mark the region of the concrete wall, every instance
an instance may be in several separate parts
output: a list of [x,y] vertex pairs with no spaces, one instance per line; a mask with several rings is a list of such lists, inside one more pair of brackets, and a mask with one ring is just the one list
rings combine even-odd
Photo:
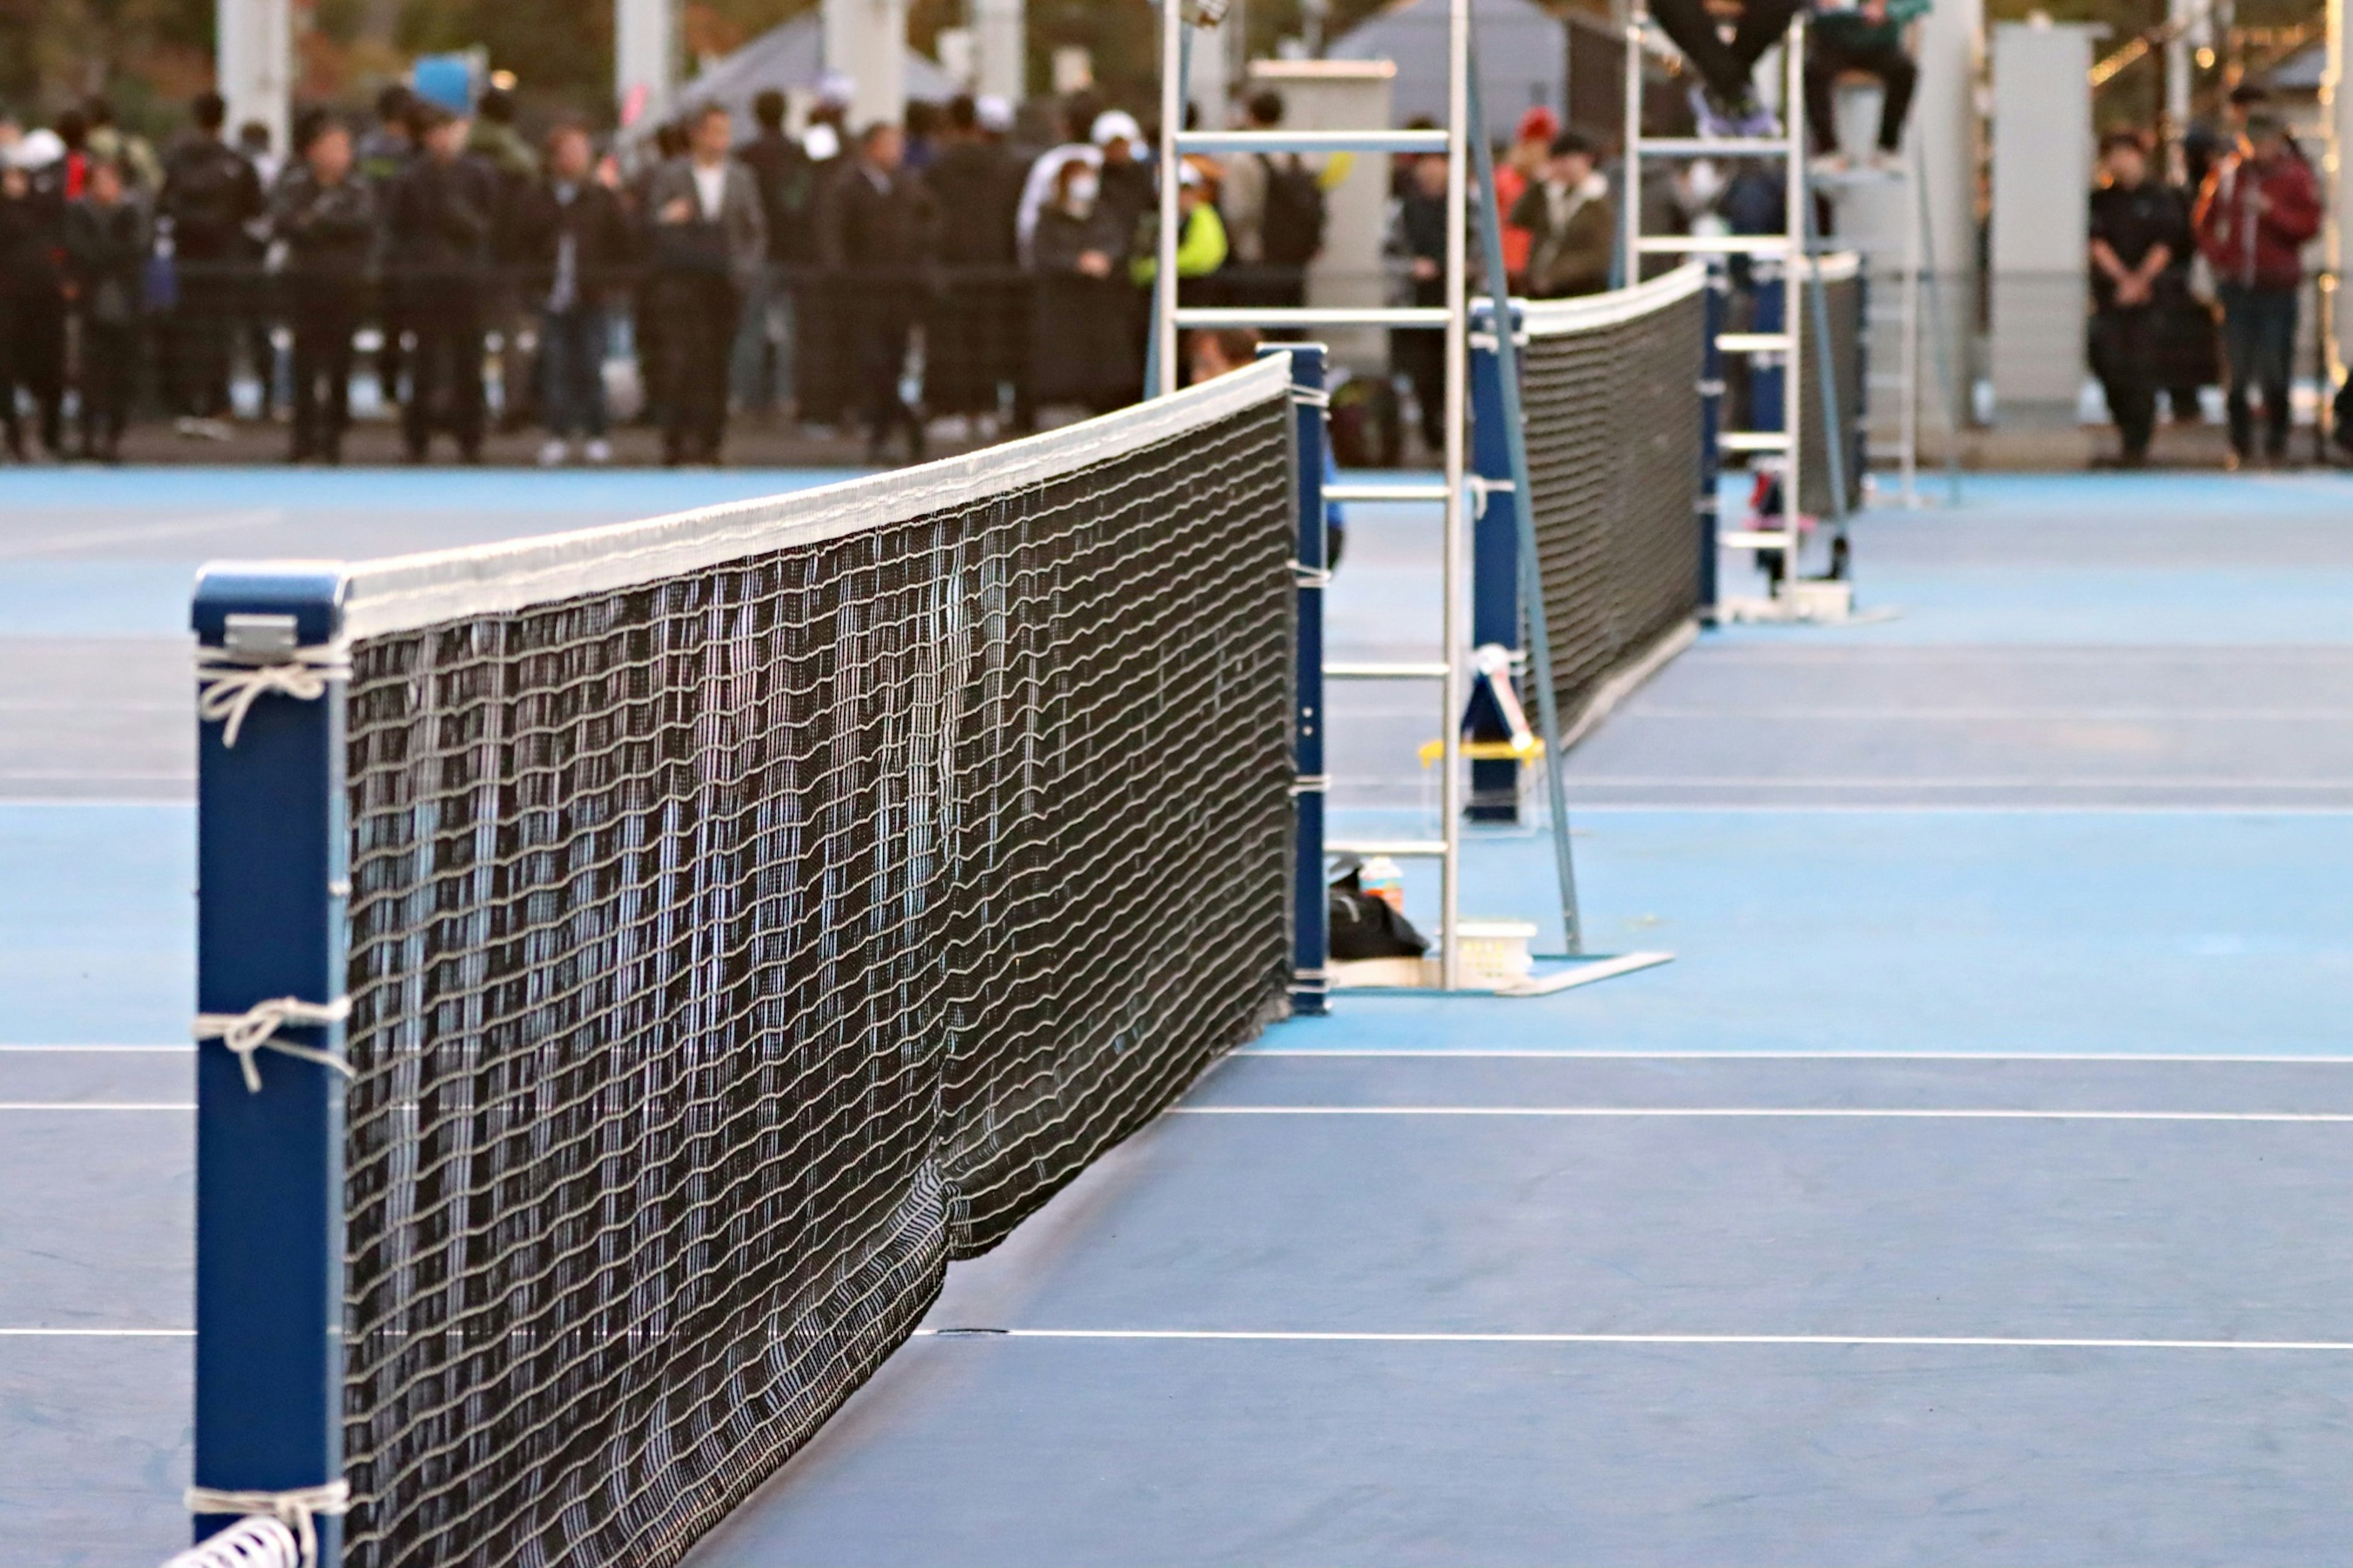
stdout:
[[[616,0],[615,19],[616,106],[627,119],[627,127],[655,125],[667,119],[676,105],[681,44],[674,0]],[[633,103],[642,105],[633,117],[629,116]]]
[[854,84],[849,120],[853,128],[884,121],[902,120],[905,107],[906,0],[823,0],[824,55],[827,69],[847,73]]
[[[1389,160],[1386,156],[1353,158],[1346,177],[1330,193],[1324,251],[1308,271],[1308,300],[1316,306],[1376,306],[1389,303],[1381,256],[1387,221]],[[1288,128],[1313,130],[1368,130],[1388,128],[1392,122],[1395,67],[1390,61],[1327,60],[1254,61],[1250,69],[1250,86],[1272,88],[1284,97]],[[1336,362],[1356,371],[1377,371],[1388,364],[1387,335],[1379,331],[1328,330],[1322,333]]]
[[290,0],[218,0],[216,14],[216,73],[218,89],[227,102],[229,135],[247,121],[259,121],[270,129],[272,148],[284,154],[289,149],[292,57],[292,24]]
[[2029,24],[2000,24],[1994,28],[1991,233],[1992,331],[1989,372],[2002,420],[2063,415],[2071,423],[2085,372],[2084,347],[2087,302],[2088,192],[2092,179],[2094,142],[2088,75],[2097,27]]

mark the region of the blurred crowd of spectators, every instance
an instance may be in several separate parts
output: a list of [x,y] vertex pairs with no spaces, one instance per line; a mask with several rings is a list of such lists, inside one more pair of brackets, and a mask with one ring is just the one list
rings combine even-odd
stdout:
[[[12,457],[114,459],[132,419],[160,415],[191,437],[221,436],[242,410],[289,422],[292,461],[341,461],[356,384],[396,417],[408,460],[427,461],[443,437],[461,461],[480,460],[487,431],[540,426],[543,464],[611,460],[609,389],[627,390],[630,415],[658,428],[668,462],[719,461],[731,415],[747,410],[860,430],[874,458],[923,456],[927,421],[961,416],[988,432],[1035,428],[1042,409],[1108,410],[1143,389],[1159,205],[1152,142],[1134,116],[1081,96],[1060,106],[1060,141],[1022,146],[1008,103],[968,97],[893,124],[850,125],[847,83],[832,82],[795,131],[782,93],[762,94],[749,127],[704,104],[647,136],[612,140],[571,122],[526,137],[510,94],[492,89],[467,115],[391,87],[364,125],[320,110],[301,115],[283,159],[259,125],[228,135],[220,97],[196,98],[185,133],[159,153],[96,100],[37,129],[0,113],[0,416]],[[1345,161],[1248,155],[1179,167],[1177,273],[1187,301],[1300,305]],[[1515,248],[1541,292],[1573,291],[1606,284],[1609,208],[1583,143],[1552,148],[1547,135],[1514,166]],[[1430,293],[1444,255],[1443,160],[1403,161],[1393,175],[1391,266],[1401,300]],[[1285,105],[1269,91],[1240,107],[1242,124],[1277,126]],[[1436,373],[1409,350],[1401,357],[1418,383]]]

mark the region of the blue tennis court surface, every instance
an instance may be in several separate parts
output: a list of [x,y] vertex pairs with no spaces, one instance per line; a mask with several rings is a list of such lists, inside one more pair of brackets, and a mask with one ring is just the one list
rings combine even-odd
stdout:
[[[2336,478],[1972,478],[1962,506],[1866,516],[1856,546],[1865,603],[1902,613],[1868,626],[1714,632],[1630,700],[1570,761],[1584,907],[1597,947],[1672,949],[1673,965],[1539,1001],[1343,998],[1331,1019],[1279,1026],[983,1258],[957,1266],[921,1335],[691,1560],[700,1568],[1134,1564],[2313,1563],[2343,1556],[2344,1482],[2353,1460],[2353,486]],[[803,477],[137,473],[0,478],[0,1536],[11,1563],[123,1565],[158,1559],[182,1541],[187,1462],[191,731],[182,611],[194,563],[213,554],[376,554],[631,517],[805,481]],[[1435,527],[1406,510],[1358,508],[1332,598],[1335,656],[1429,656],[1435,616]],[[1436,792],[1412,754],[1438,728],[1426,692],[1390,686],[1335,693],[1338,826],[1414,831]],[[1540,835],[1496,832],[1472,845],[1466,913],[1547,916],[1551,854]]]

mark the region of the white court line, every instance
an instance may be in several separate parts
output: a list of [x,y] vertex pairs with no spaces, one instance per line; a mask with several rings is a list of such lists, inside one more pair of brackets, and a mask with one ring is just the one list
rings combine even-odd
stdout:
[[1751,1060],[2042,1062],[2235,1064],[2311,1064],[2353,1066],[2353,1057],[2331,1056],[1990,1052],[1695,1051],[1581,1050],[1392,1048],[1370,1049],[1251,1047],[1227,1053],[1229,1057],[1366,1058],[1642,1060]]
[[106,1111],[144,1112],[195,1112],[198,1107],[193,1102],[0,1102],[0,1112],[85,1112]]
[[178,1339],[194,1338],[195,1330],[183,1328],[122,1329],[17,1327],[0,1327],[0,1338],[164,1338]]
[[1821,707],[1746,708],[1639,703],[1620,711],[1626,718],[1707,721],[1739,720],[1774,721],[1806,720],[1882,721],[1901,721],[2014,720],[2065,721],[2176,721],[2206,722],[2353,721],[2353,707],[2284,709],[2102,708],[1964,708]]
[[1313,1106],[1178,1106],[1168,1109],[1171,1115],[1653,1119],[1854,1119],[2072,1121],[2221,1122],[2353,1123],[2353,1113],[2236,1112],[1998,1109],[1572,1107]]
[[917,1336],[947,1338],[1311,1342],[1862,1347],[2206,1351],[2353,1352],[2349,1342],[2120,1339],[2058,1337],[1838,1335],[1760,1334],[1428,1332],[1038,1329],[924,1329],[915,1330]]
[[[220,530],[248,528],[282,521],[288,514],[284,508],[273,508],[195,515],[174,521],[74,530],[65,537],[44,537],[37,540],[0,542],[0,559],[35,559],[61,549],[79,551],[92,545],[142,542]],[[48,564],[115,563],[111,556],[52,555]]]
[[1577,778],[1569,776],[1572,811],[1581,814],[1798,815],[2043,816],[2353,816],[2353,805],[2326,805],[2276,803],[2232,805],[2185,804],[2141,805],[2120,803],[2032,803],[2001,804],[1899,802],[1826,803],[1794,801],[1780,803],[1657,801],[1586,801],[1576,797]]
[[1675,775],[1617,774],[1569,772],[1564,779],[1571,787],[1596,787],[1933,789],[2059,789],[2210,790],[2353,791],[2353,784],[2343,778],[2317,780],[2288,780],[2221,776],[2139,777],[2062,777],[2026,775],[1850,777],[1829,775]]
[[191,1042],[176,1044],[0,1044],[0,1054],[141,1053],[191,1055],[198,1048]]

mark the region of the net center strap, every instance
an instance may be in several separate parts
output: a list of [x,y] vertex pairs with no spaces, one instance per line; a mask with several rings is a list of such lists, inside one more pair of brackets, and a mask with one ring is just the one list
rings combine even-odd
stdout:
[[255,1057],[262,1048],[325,1066],[350,1079],[353,1075],[348,1063],[333,1053],[279,1038],[276,1032],[286,1025],[327,1026],[345,1020],[352,1010],[348,996],[322,1004],[308,1003],[291,996],[259,1002],[241,1015],[200,1014],[195,1018],[194,1036],[198,1042],[217,1038],[238,1058],[248,1092],[259,1092],[262,1085]]
[[225,721],[224,744],[234,748],[248,713],[261,696],[273,692],[302,700],[316,700],[324,696],[330,679],[349,678],[351,670],[347,647],[339,643],[295,649],[282,657],[263,658],[206,647],[196,652],[199,718],[207,721]]
[[340,1478],[313,1487],[279,1491],[218,1489],[191,1486],[185,1494],[185,1506],[195,1515],[233,1514],[273,1520],[292,1531],[301,1568],[318,1568],[318,1547],[315,1518],[343,1515],[350,1504],[350,1489],[347,1481]]

